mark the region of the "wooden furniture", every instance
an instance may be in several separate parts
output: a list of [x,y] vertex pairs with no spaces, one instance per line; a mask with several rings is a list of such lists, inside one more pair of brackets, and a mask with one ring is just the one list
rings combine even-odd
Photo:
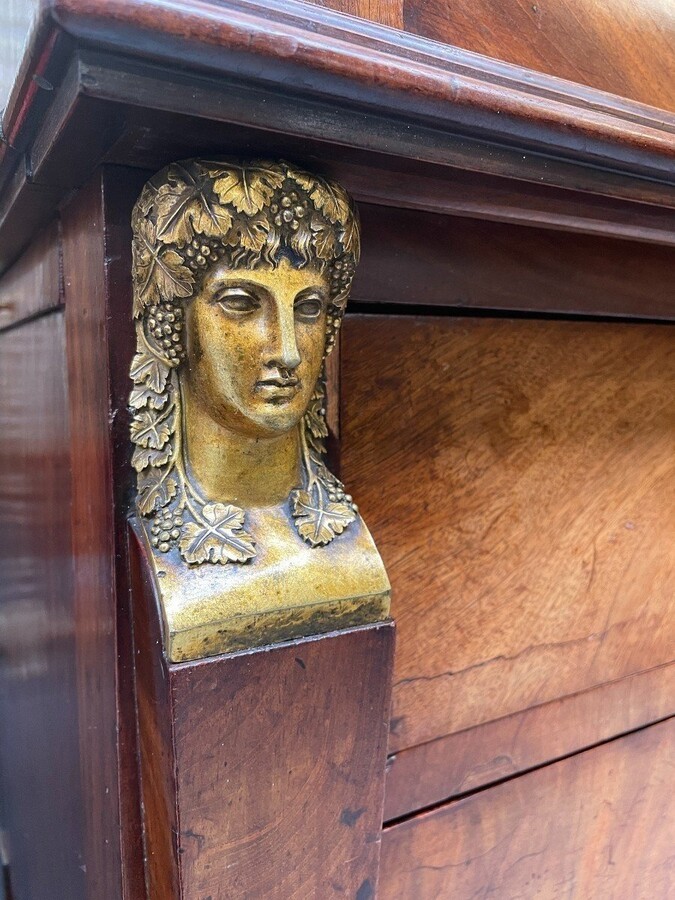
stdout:
[[[0,168],[0,845],[7,889],[14,900],[146,900],[255,897],[458,898],[477,896],[667,898],[674,893],[672,791],[674,655],[675,212],[674,26],[667,6],[590,3],[489,4],[400,2],[307,4],[290,0],[181,0],[51,0],[43,4],[1,122]],[[172,160],[223,154],[288,159],[337,179],[357,198],[362,218],[363,252],[331,382],[332,458],[367,520],[390,577],[398,641],[392,667],[392,626],[374,625],[202,663],[167,664],[129,552],[127,518],[132,503],[127,376],[134,345],[131,317],[131,209],[146,179]],[[385,767],[383,724],[390,689],[392,705]],[[158,723],[137,741],[137,713]]]

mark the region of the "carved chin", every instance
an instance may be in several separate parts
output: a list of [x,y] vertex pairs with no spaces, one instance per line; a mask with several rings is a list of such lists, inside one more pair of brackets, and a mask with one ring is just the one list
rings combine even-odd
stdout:
[[289,431],[297,426],[302,419],[303,408],[291,399],[278,398],[268,400],[256,405],[257,406],[255,418],[250,418],[253,423],[270,434],[279,434]]

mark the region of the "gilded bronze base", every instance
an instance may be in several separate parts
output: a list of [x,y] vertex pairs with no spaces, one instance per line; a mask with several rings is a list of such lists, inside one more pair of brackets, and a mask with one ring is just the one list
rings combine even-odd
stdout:
[[252,532],[265,537],[259,542],[256,557],[242,564],[186,566],[177,549],[161,554],[152,549],[144,525],[137,517],[130,522],[145,549],[163,621],[165,654],[171,662],[182,662],[383,620],[388,617],[390,608],[390,583],[371,535],[360,517],[342,534],[319,552],[306,544],[292,527],[286,511],[282,506],[248,511]]

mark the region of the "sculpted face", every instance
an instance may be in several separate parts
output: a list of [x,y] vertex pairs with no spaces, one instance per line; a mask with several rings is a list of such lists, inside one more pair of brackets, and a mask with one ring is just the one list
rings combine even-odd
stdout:
[[307,407],[320,372],[324,353],[329,289],[328,278],[315,264],[296,269],[284,256],[276,268],[228,269],[224,262],[213,266],[204,276],[201,289],[187,305],[185,328],[187,359],[184,371],[190,389],[208,409],[213,419],[232,431],[251,437],[271,437],[290,430],[299,423]]

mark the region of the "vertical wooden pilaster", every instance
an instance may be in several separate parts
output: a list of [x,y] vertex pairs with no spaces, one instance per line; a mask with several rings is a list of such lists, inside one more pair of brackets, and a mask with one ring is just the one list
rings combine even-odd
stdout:
[[348,897],[363,900],[374,897],[377,888],[394,631],[393,623],[387,622],[189,663],[169,664],[164,660],[154,600],[143,583],[141,550],[135,548],[135,626],[147,871],[150,896],[186,900],[235,900]]

